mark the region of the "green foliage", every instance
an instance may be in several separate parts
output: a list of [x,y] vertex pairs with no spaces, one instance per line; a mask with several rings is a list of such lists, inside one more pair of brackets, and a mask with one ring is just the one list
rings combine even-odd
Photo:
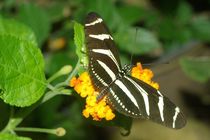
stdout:
[[42,43],[45,41],[49,34],[50,29],[50,25],[49,18],[45,11],[39,7],[34,4],[30,3],[26,3],[28,4],[22,4],[19,8],[20,10],[18,15],[18,19],[22,22],[24,23],[31,28],[34,32],[36,36],[39,45],[41,48]]
[[[10,21],[1,19],[1,25],[0,29],[3,31],[0,35],[0,45],[1,47],[0,52],[1,56],[0,63],[0,74],[1,72],[0,79],[1,79],[0,83],[0,87],[3,92],[0,97],[7,103],[17,106],[21,107],[28,106],[36,102],[43,94],[46,86],[46,82],[44,74],[44,64],[42,55],[35,42],[33,33],[26,27],[14,21],[9,25],[5,25]],[[18,34],[20,31],[21,28],[22,30],[21,34]],[[13,34],[9,32],[13,30]]]
[[[102,127],[111,126],[116,126],[124,129],[129,132],[132,125],[132,119],[121,114],[116,113],[115,119],[111,121],[96,122],[91,119],[86,119],[82,116],[83,100],[69,97],[73,90],[68,87],[69,81],[72,77],[85,70],[80,64],[82,63],[87,69],[88,61],[86,54],[85,37],[83,24],[85,17],[88,12],[97,12],[103,18],[110,30],[117,45],[122,64],[130,64],[130,56],[134,54],[136,58],[142,55],[151,58],[147,54],[163,47],[163,53],[171,52],[173,56],[178,51],[173,51],[174,47],[178,47],[181,51],[183,44],[196,40],[209,43],[210,41],[210,20],[208,16],[205,12],[201,15],[196,13],[193,9],[191,4],[184,0],[173,2],[160,1],[160,7],[153,7],[154,5],[143,6],[135,5],[130,2],[107,0],[93,0],[45,1],[38,3],[25,2],[12,0],[4,0],[0,5],[0,80],[0,96],[1,100],[0,109],[4,114],[0,117],[1,127],[4,133],[0,133],[0,139],[8,140],[27,140],[29,139],[6,133],[15,133],[15,130],[25,117],[36,108],[40,104],[42,104],[56,95],[68,95],[67,97],[59,96],[41,106],[30,115],[28,120],[21,125],[52,128],[59,127],[64,127],[68,133],[64,137],[59,138],[54,135],[49,135],[47,139],[61,139],[65,140],[72,139],[96,139],[96,133],[91,129],[90,124]],[[204,82],[208,81],[210,77],[210,58],[184,58],[180,61],[183,70],[188,76],[197,81]],[[47,41],[57,37],[65,40],[65,45],[57,50],[51,50]],[[68,76],[64,75],[60,76],[57,72],[65,65],[72,65],[73,71]],[[9,105],[21,107],[9,110]],[[35,136],[44,139],[42,134]],[[8,20],[12,18],[16,19],[20,22],[13,20]],[[79,58],[80,63],[76,63]],[[10,120],[7,125],[6,120]],[[48,79],[45,79],[45,74]],[[71,19],[75,20],[73,23]],[[158,8],[163,7],[164,9]]]
[[88,65],[88,60],[86,56],[85,40],[84,27],[80,24],[76,22],[74,24],[74,40],[76,47],[76,52],[79,59],[86,68]]
[[5,140],[33,140],[31,138],[25,137],[20,137],[12,134],[4,133],[0,133],[0,139]]
[[192,21],[192,25],[191,25],[194,37],[197,39],[201,40],[202,41],[208,41],[209,43],[210,39],[210,19],[208,17],[204,16],[197,16],[199,17],[195,17]]
[[181,64],[182,68],[186,75],[195,80],[195,81],[202,82],[207,82],[210,78],[210,59],[209,57],[197,58],[189,57],[185,57],[187,58],[182,58],[180,62],[181,62]]
[[129,28],[124,27],[121,31],[120,29],[116,34],[115,32],[115,38],[118,43],[119,43],[119,47],[123,50],[130,53],[131,54],[144,54],[150,52],[155,49],[161,46],[155,35],[151,32],[145,29],[141,28],[136,28],[127,27]]
[[[75,15],[77,16],[75,20],[80,21],[80,19],[77,19],[78,17],[82,17],[84,19],[87,13],[92,12],[100,13],[100,14],[107,23],[111,29],[117,28],[119,26],[120,20],[117,13],[114,5],[113,4],[112,0],[105,0],[107,1],[101,0],[81,0],[80,3],[81,6],[86,8],[81,8],[76,11]],[[112,14],[110,14],[110,11],[112,11]],[[81,21],[85,21],[83,20],[82,20]]]
[[176,18],[177,24],[179,24],[183,25],[188,24],[191,19],[193,15],[192,7],[186,2],[184,1],[182,1],[179,5],[176,12]]
[[74,24],[74,40],[76,47],[77,47],[76,52],[80,59],[81,57],[81,51],[85,49],[84,46],[85,46],[84,42],[85,44],[85,40],[84,27],[80,24],[76,22]]
[[34,45],[35,46],[37,46],[36,38],[34,34],[29,28],[22,24],[14,20],[9,19],[5,19],[1,18],[1,15],[0,17],[0,35],[5,35],[14,36],[22,40],[27,41]]
[[48,16],[49,16],[50,22],[55,22],[61,20],[62,20],[63,16],[63,12],[65,9],[64,10],[66,3],[65,3],[61,1],[57,1],[59,2],[55,2],[49,5],[44,9]]
[[189,4],[185,2],[181,2],[178,7],[175,13],[175,15],[169,15],[165,16],[158,14],[159,15],[149,12],[152,14],[148,15],[151,19],[151,16],[149,15],[153,15],[152,22],[150,18],[147,22],[147,19],[146,21],[150,28],[155,28],[155,30],[157,31],[157,35],[162,41],[163,39],[163,44],[164,48],[169,49],[174,47],[173,43],[174,44],[178,44],[177,47],[182,44],[186,42],[190,41],[194,38],[193,37],[192,31],[189,25],[192,18],[192,14],[193,14],[191,6]]
[[142,8],[136,7],[138,6],[127,5],[123,5],[119,7],[118,6],[117,11],[121,17],[124,21],[123,25],[124,24],[131,25],[136,23],[140,20],[138,19],[142,19],[144,16],[145,10]]

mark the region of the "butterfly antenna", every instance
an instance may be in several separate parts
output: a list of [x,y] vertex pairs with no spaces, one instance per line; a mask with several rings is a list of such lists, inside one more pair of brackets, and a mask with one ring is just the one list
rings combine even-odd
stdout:
[[[138,30],[136,27],[135,34],[134,43],[136,43]],[[133,65],[132,63],[133,59],[133,52],[131,55],[130,62],[131,68]]]
[[160,62],[146,63],[142,64],[142,66],[150,66],[159,65],[162,64],[160,65],[165,64],[163,65],[168,64],[171,62],[167,61],[165,62]]

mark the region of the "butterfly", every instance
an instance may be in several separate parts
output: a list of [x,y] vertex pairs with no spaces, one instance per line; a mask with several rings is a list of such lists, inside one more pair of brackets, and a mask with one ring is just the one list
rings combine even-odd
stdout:
[[85,35],[86,41],[87,51],[89,62],[88,67],[91,79],[94,85],[99,92],[97,99],[99,102],[106,94],[106,101],[116,110],[120,113],[133,118],[141,118],[148,119],[165,126],[171,128],[178,129],[184,127],[186,123],[186,119],[180,109],[159,91],[154,88],[146,83],[127,74],[131,67],[127,65],[123,67],[121,65],[117,48],[113,39],[113,38],[103,20],[97,13],[92,12],[87,15],[85,23]]

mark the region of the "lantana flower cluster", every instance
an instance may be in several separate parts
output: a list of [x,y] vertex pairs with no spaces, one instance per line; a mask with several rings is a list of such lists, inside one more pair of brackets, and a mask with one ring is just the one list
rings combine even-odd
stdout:
[[[86,98],[86,103],[85,108],[83,111],[83,116],[87,118],[88,118],[91,116],[95,121],[99,121],[103,119],[107,120],[108,121],[113,120],[115,117],[114,111],[112,109],[106,102],[106,96],[101,100],[98,102],[96,99],[96,98],[99,93],[99,92],[95,90],[90,78],[88,72],[83,72],[78,78],[74,77],[70,80],[70,86],[73,87],[74,87],[74,89],[82,98]],[[143,81],[148,84],[157,89],[159,89],[159,84],[151,80],[153,76],[153,72],[149,69],[143,69],[141,63],[137,63],[137,65],[131,69],[131,76]]]

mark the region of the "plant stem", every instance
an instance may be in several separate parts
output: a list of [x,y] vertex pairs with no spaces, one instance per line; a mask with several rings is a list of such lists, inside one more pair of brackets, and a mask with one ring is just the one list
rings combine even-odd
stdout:
[[78,69],[80,68],[81,64],[80,65],[80,61],[79,59],[73,71],[69,76],[65,82],[68,84],[71,79],[78,73]]
[[64,136],[66,134],[66,130],[65,129],[61,127],[54,129],[39,128],[25,127],[18,127],[13,129],[16,131],[18,131],[31,132],[46,133],[53,134],[57,136]]
[[57,135],[56,132],[57,129],[53,129],[39,128],[25,127],[18,127],[13,129],[15,130],[13,131],[17,131],[32,132],[47,133],[53,134]]
[[68,86],[69,85],[69,81],[78,73],[78,69],[79,69],[81,65],[80,66],[80,61],[79,59],[74,69],[67,79],[63,82],[60,83],[55,86],[56,88],[64,86]]
[[54,91],[55,89],[55,87],[48,83],[47,86],[50,90]]
[[68,65],[63,66],[59,71],[58,71],[49,78],[48,78],[47,82],[49,83],[53,81],[57,78],[63,75],[65,75],[69,74],[72,70],[72,66]]
[[12,132],[16,127],[17,126],[22,122],[25,117],[29,114],[36,108],[41,104],[45,103],[47,101],[57,95],[61,94],[65,95],[69,95],[72,93],[66,93],[55,91],[48,91],[42,99],[43,100],[41,100],[34,104],[29,107],[24,108],[20,110],[15,114],[13,115],[15,116],[11,116],[8,123],[4,129],[3,128],[2,132]]
[[4,129],[1,131],[2,133],[7,132],[13,133],[14,129],[23,119],[21,118],[10,118],[9,121]]
[[47,101],[57,95],[70,95],[72,91],[70,90],[67,91],[69,92],[62,92],[62,90],[59,92],[56,91],[52,92],[47,92],[46,94],[43,98],[41,102],[41,104]]

